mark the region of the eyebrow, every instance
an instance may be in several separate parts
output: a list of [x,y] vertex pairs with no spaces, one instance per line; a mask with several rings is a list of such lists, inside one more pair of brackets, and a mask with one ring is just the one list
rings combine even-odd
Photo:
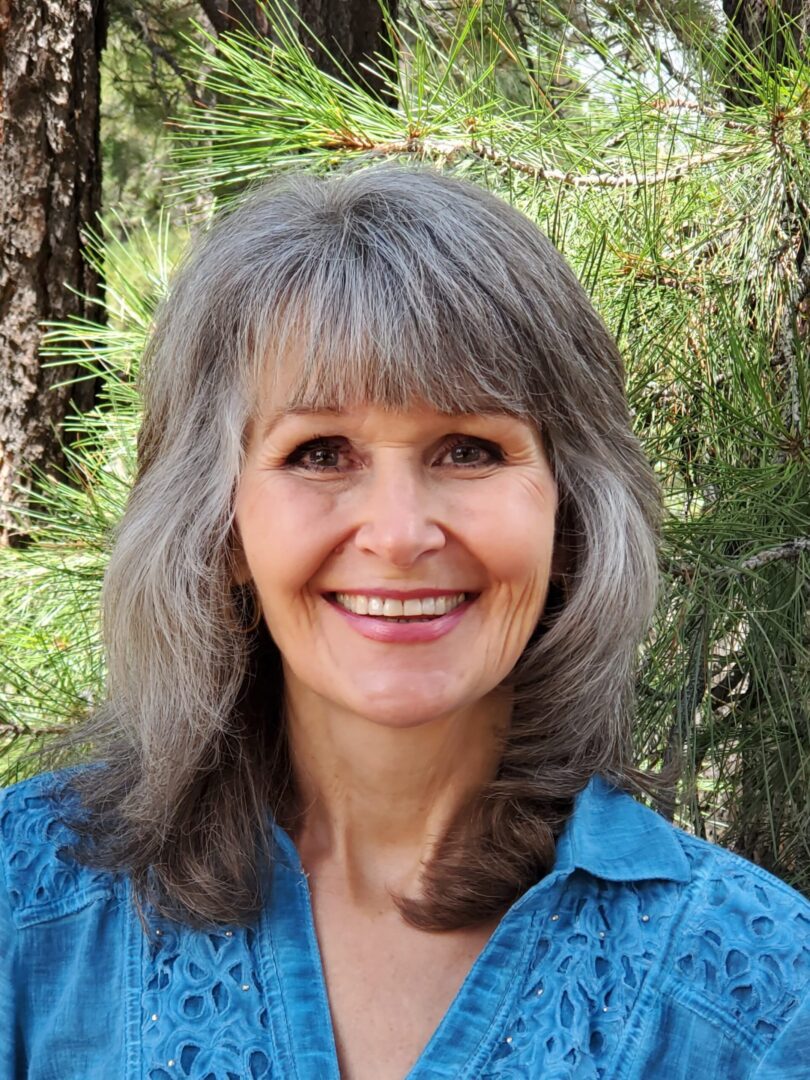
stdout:
[[[268,418],[262,429],[262,439],[266,440],[277,426],[285,419],[295,416],[318,416],[335,417],[346,416],[349,410],[335,408],[326,406],[315,408],[303,405],[293,405],[274,411]],[[448,421],[454,418],[472,418],[476,417],[521,419],[512,414],[498,409],[480,409],[468,412],[440,414],[446,416]]]

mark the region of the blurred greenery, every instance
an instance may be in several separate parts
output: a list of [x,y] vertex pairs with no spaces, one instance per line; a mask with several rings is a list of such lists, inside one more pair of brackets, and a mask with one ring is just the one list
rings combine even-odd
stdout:
[[[810,81],[807,65],[790,35],[778,65],[752,53],[712,6],[683,2],[666,7],[595,5],[563,12],[545,0],[524,8],[490,3],[412,4],[391,31],[398,48],[396,65],[379,63],[399,105],[387,104],[315,67],[286,5],[268,7],[275,33],[266,40],[238,31],[218,38],[203,24],[187,25],[190,4],[166,4],[166,48],[179,41],[164,100],[141,89],[156,70],[121,60],[134,41],[123,28],[108,53],[105,86],[106,219],[92,252],[107,281],[105,327],[76,322],[51,329],[48,352],[102,378],[103,394],[93,414],[71,420],[79,437],[69,452],[73,481],[48,480],[30,513],[28,548],[0,551],[1,740],[8,780],[19,773],[20,754],[89,709],[105,692],[96,603],[106,554],[133,475],[138,361],[151,315],[192,221],[286,165],[325,170],[347,159],[421,158],[483,184],[531,215],[571,262],[624,351],[635,427],[659,473],[666,500],[661,603],[640,660],[637,744],[640,761],[653,768],[675,760],[683,765],[677,820],[701,834],[730,845],[810,893],[810,471],[808,467],[808,326],[810,322]],[[741,70],[749,92],[744,104],[733,102]],[[170,133],[156,134],[158,120],[172,114]]]

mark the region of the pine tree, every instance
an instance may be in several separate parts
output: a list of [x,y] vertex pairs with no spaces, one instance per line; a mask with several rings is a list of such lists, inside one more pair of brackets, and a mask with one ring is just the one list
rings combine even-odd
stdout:
[[[808,427],[808,330],[810,311],[810,77],[791,33],[778,64],[766,63],[736,33],[709,24],[653,35],[623,12],[586,27],[543,2],[517,28],[501,6],[462,3],[456,16],[412,8],[408,20],[390,24],[397,63],[381,57],[375,75],[391,89],[383,98],[315,66],[284,6],[270,8],[276,42],[241,32],[219,38],[204,56],[219,105],[194,110],[177,134],[174,191],[179,200],[214,185],[224,201],[289,164],[323,171],[347,160],[420,159],[484,184],[529,214],[572,263],[623,350],[636,429],[661,479],[667,507],[661,562],[663,588],[657,616],[641,656],[636,734],[639,760],[652,769],[676,760],[683,767],[676,818],[702,835],[722,840],[810,892],[810,486]],[[106,399],[83,421],[72,463],[86,482],[83,492],[53,484],[30,523],[37,541],[29,551],[3,555],[4,730],[11,776],[20,750],[88,708],[103,692],[103,665],[93,616],[106,545],[130,481],[138,402],[133,381],[152,306],[167,285],[166,232],[136,259],[132,244],[99,240],[97,255],[111,269],[110,324],[104,333],[74,320],[51,334],[54,354],[100,374]],[[729,59],[747,71],[748,100],[741,104],[729,94]]]

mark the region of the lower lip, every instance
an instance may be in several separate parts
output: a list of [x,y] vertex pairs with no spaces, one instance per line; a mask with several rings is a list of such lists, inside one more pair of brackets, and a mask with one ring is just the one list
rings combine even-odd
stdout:
[[343,608],[335,601],[325,597],[330,606],[363,636],[371,640],[392,643],[416,643],[433,641],[449,633],[462,619],[477,596],[464,601],[449,613],[424,622],[402,623],[380,617],[358,615]]

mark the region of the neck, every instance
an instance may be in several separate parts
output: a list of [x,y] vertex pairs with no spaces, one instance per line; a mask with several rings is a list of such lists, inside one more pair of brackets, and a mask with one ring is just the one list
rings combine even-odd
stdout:
[[301,813],[294,837],[306,872],[343,890],[359,905],[378,908],[394,892],[412,894],[417,889],[422,865],[468,800],[495,776],[501,752],[501,743],[512,709],[506,694],[495,692],[466,709],[410,727],[388,726],[350,712],[341,711],[297,685],[294,679],[285,680],[287,734]]

